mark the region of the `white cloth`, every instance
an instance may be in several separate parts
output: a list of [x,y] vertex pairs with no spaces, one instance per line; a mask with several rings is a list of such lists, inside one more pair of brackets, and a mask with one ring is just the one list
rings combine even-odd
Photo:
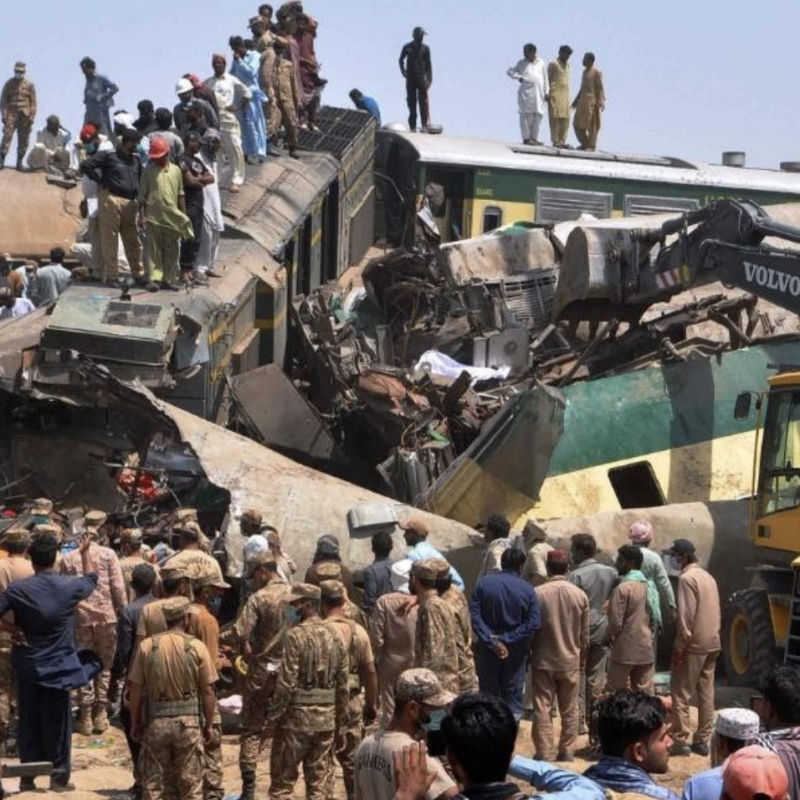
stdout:
[[520,129],[523,142],[535,141],[539,142],[539,131],[543,118],[543,114],[535,113],[524,113],[520,112]]
[[469,373],[472,378],[472,385],[481,380],[504,379],[510,374],[511,368],[507,366],[498,369],[467,366],[463,365],[446,355],[434,350],[429,350],[422,354],[413,370],[415,378],[421,377],[428,372],[434,380],[438,378],[440,383],[452,383],[465,371]]
[[546,103],[545,98],[549,93],[549,81],[545,62],[537,56],[532,62],[524,58],[506,72],[508,76],[520,82],[518,93],[518,107],[521,114],[544,114],[546,110]]
[[3,307],[0,311],[0,320],[4,320],[17,318],[33,312],[35,308],[32,302],[24,298],[17,298],[13,306],[9,307]]

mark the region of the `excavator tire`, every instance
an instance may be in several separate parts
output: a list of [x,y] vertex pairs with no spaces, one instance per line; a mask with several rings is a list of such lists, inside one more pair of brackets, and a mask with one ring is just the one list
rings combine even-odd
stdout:
[[748,589],[734,593],[727,604],[722,629],[722,657],[725,673],[731,685],[760,689],[764,679],[770,668],[778,662],[778,655],[773,629],[767,592],[762,589]]

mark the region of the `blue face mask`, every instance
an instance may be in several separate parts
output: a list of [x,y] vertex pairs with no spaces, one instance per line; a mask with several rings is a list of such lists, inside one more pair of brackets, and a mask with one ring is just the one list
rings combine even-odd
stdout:
[[429,711],[428,720],[424,723],[424,727],[427,733],[441,730],[441,724],[447,712],[443,709]]
[[293,606],[287,605],[284,611],[285,616],[290,625],[297,625],[300,621],[300,614],[298,610]]
[[209,602],[209,608],[212,613],[216,616],[218,616],[221,608],[222,602],[222,596],[213,598]]

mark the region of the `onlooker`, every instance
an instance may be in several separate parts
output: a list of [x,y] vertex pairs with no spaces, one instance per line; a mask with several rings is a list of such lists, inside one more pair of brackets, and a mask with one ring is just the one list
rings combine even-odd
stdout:
[[204,209],[204,189],[206,185],[215,181],[214,176],[200,157],[202,138],[197,132],[189,132],[185,139],[185,152],[178,164],[182,174],[185,199],[185,212],[192,224],[193,238],[181,240],[180,251],[180,263],[183,279],[204,283],[206,279],[201,275],[194,274],[203,231]]
[[762,741],[779,754],[790,780],[790,795],[800,797],[800,670],[791,664],[773,668],[767,677],[762,690],[764,700],[761,711],[761,716],[768,733]]
[[536,592],[521,576],[521,569],[525,562],[525,553],[513,547],[503,552],[501,559],[502,571],[480,579],[472,592],[469,605],[475,639],[475,660],[481,691],[499,697],[508,702],[517,721],[522,717],[524,684],[531,640],[540,627],[540,611]]
[[599,762],[585,771],[584,775],[605,788],[615,792],[640,794],[658,800],[680,800],[669,788],[658,785],[649,775],[668,773],[671,739],[669,729],[669,714],[662,700],[649,694],[623,689],[605,697],[598,702],[597,730],[602,756]]
[[30,298],[36,307],[55,302],[59,297],[70,285],[72,278],[72,273],[63,265],[66,255],[62,247],[56,247],[50,250],[50,264],[37,269],[36,281]]
[[546,540],[547,533],[536,519],[532,518],[527,520],[523,529],[522,537],[527,557],[525,566],[523,570],[523,578],[528,581],[535,587],[540,585],[546,581],[548,577],[546,563],[547,554],[554,549]]
[[379,106],[376,100],[371,97],[364,95],[359,89],[353,89],[349,94],[350,99],[358,110],[368,112],[376,121],[379,128],[381,125],[381,116]]
[[539,138],[539,131],[550,92],[548,74],[544,61],[537,56],[537,47],[529,42],[523,49],[523,58],[506,71],[509,77],[519,82],[518,105],[522,143],[526,145],[541,145]]
[[53,114],[47,117],[45,127],[37,133],[37,141],[28,156],[28,167],[32,170],[44,170],[49,174],[63,178],[70,166],[70,159],[69,144],[71,140],[71,133],[62,127],[59,117]]
[[580,733],[588,731],[588,721],[591,717],[593,703],[599,698],[605,689],[609,649],[606,643],[608,620],[605,609],[612,591],[618,580],[618,574],[615,569],[596,561],[597,545],[594,537],[588,533],[574,534],[571,539],[571,557],[575,566],[569,574],[569,580],[585,593],[589,602],[589,643],[585,665],[581,672],[580,703]]
[[218,164],[217,158],[221,145],[221,136],[216,129],[208,128],[201,138],[202,145],[199,157],[215,179],[213,183],[208,183],[204,186],[202,238],[195,262],[195,271],[200,275],[206,277],[220,277],[215,268],[221,235],[225,228],[222,213],[219,187]]
[[788,775],[781,761],[776,754],[758,746],[748,746],[733,754],[725,765],[723,776],[721,800],[787,800],[792,797]]
[[597,140],[601,124],[601,119],[605,106],[605,97],[602,72],[594,66],[596,60],[594,53],[588,52],[584,55],[583,62],[584,71],[582,77],[581,87],[572,105],[575,110],[573,125],[575,133],[580,143],[579,150],[594,151],[597,146]]
[[97,73],[95,60],[85,56],[79,64],[86,80],[84,94],[84,101],[85,109],[84,124],[90,123],[95,125],[101,133],[108,137],[112,134],[110,111],[114,104],[114,97],[118,91],[118,86],[106,77]]
[[712,739],[713,747],[711,756],[713,768],[692,776],[684,785],[683,800],[719,800],[723,786],[723,764],[731,755],[757,740],[759,733],[760,718],[754,711],[740,708],[723,709],[718,712]]
[[200,96],[197,89],[188,77],[182,77],[177,82],[175,89],[179,101],[173,109],[174,127],[180,131],[185,128],[187,108],[191,107],[198,110],[203,121],[205,128],[219,129],[219,119],[217,110],[207,97],[212,98],[216,103],[216,97],[209,89],[206,96]]
[[607,680],[607,690],[624,689],[629,682],[634,690],[651,692],[654,672],[652,637],[653,620],[656,613],[657,595],[655,590],[640,571],[642,560],[642,549],[627,544],[619,549],[617,557],[617,569],[620,576],[620,582],[612,593],[609,603],[609,622],[606,639],[611,648]]
[[484,538],[486,545],[477,578],[479,580],[486,575],[501,572],[501,562],[502,554],[511,547],[511,541],[509,535],[511,527],[509,521],[501,515],[493,515],[487,520],[484,530]]
[[[721,648],[720,632],[721,616],[718,586],[713,577],[697,563],[694,544],[686,539],[679,539],[673,542],[670,550],[673,567],[679,571],[677,628],[673,650],[671,677],[671,690],[673,706],[673,755],[688,755],[690,750],[700,755],[708,755],[710,737],[713,726],[714,702],[714,678],[716,662]],[[698,724],[690,749],[688,741],[690,733],[689,703],[693,695],[697,696]]]
[[406,81],[406,96],[409,114],[408,122],[409,128],[414,133],[417,129],[417,104],[419,108],[422,132],[426,132],[429,124],[429,99],[428,94],[432,81],[432,61],[429,47],[422,42],[427,32],[421,27],[417,26],[412,33],[412,41],[406,44],[402,49],[399,60],[400,70]]
[[172,162],[177,164],[184,152],[183,140],[175,127],[173,127],[173,114],[166,108],[161,107],[155,110],[155,117],[156,129],[152,132],[168,141],[171,149],[170,158]]
[[659,603],[662,619],[665,615],[670,621],[675,621],[677,607],[671,582],[661,554],[650,547],[654,539],[654,530],[652,524],[646,520],[639,520],[630,527],[628,537],[632,544],[641,548],[643,559],[641,571],[649,581],[653,582],[658,590],[660,605]]
[[364,588],[363,609],[369,613],[373,610],[378,599],[383,595],[392,591],[391,575],[392,563],[390,556],[393,546],[392,535],[386,531],[379,531],[371,537],[371,548],[374,555],[374,562],[365,569],[363,574]]
[[559,49],[557,59],[551,62],[548,66],[549,97],[548,101],[549,121],[552,145],[557,148],[567,148],[567,137],[569,128],[570,110],[570,74],[569,59],[573,51],[568,45],[562,45]]
[[[589,638],[589,604],[585,593],[567,580],[568,555],[565,551],[553,549],[547,556],[548,581],[536,590],[541,613],[541,626],[532,642],[531,665],[533,697],[533,722],[532,731],[537,759],[548,761],[572,761],[579,728],[579,701],[580,671],[585,662]],[[556,700],[561,718],[561,733],[556,753],[551,715],[556,705]]]
[[0,289],[0,321],[17,318],[25,315],[34,311],[36,307],[28,299],[15,296],[12,290],[9,286],[2,286]]
[[138,118],[134,121],[133,126],[136,130],[140,131],[144,136],[148,136],[158,130],[158,124],[155,115],[154,103],[150,100],[146,99],[138,102],[137,107],[139,114]]
[[304,581],[318,586],[323,579],[317,573],[319,566],[328,562],[332,562],[339,566],[341,573],[341,579],[348,593],[348,597],[352,596],[353,588],[352,572],[342,561],[338,537],[332,534],[327,534],[318,538],[315,552],[312,558],[312,563],[306,571]]
[[[404,541],[410,549],[407,554],[407,558],[413,561],[431,559],[448,560],[435,548],[427,540],[430,530],[425,520],[419,517],[411,517],[399,523],[399,527],[404,531]],[[450,570],[454,584],[463,591],[464,583],[458,571],[451,565]]]

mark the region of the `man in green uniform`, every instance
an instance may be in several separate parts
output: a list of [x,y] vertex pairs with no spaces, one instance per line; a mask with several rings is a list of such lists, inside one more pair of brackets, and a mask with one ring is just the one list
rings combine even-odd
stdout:
[[601,116],[605,106],[605,97],[602,72],[594,66],[595,62],[595,54],[588,52],[584,55],[583,63],[584,69],[580,90],[571,107],[576,111],[573,122],[573,126],[580,144],[579,150],[594,151],[597,145],[597,139],[601,124]]
[[165,797],[179,797],[183,800],[203,800],[204,745],[209,746],[216,735],[213,724],[216,702],[214,686],[218,676],[207,649],[202,642],[186,634],[186,621],[190,603],[185,597],[172,597],[160,606],[168,628],[165,632],[146,639],[139,647],[130,673],[131,737],[142,742],[140,766],[144,800],[161,800]]
[[300,105],[300,94],[295,70],[291,58],[288,44],[285,39],[278,37],[273,44],[276,56],[273,73],[276,86],[277,106],[280,112],[285,132],[285,141],[290,156],[296,158],[296,151],[298,143],[298,133],[297,110]]
[[14,69],[14,76],[5,83],[0,96],[0,114],[3,126],[2,140],[0,144],[0,170],[5,166],[5,159],[11,145],[14,134],[16,131],[18,147],[16,169],[23,170],[23,159],[28,147],[37,109],[36,91],[33,83],[26,79],[26,63],[16,62]]
[[348,656],[335,632],[320,617],[320,588],[310,584],[296,584],[287,599],[291,617],[297,621],[285,638],[282,662],[267,719],[266,735],[274,734],[271,757],[271,783],[269,795],[271,800],[290,800],[302,763],[305,779],[307,800],[326,800],[334,748],[343,749],[348,716]]
[[567,146],[570,112],[570,68],[568,62],[573,50],[567,45],[562,45],[559,49],[558,58],[548,65],[549,94],[548,107],[552,146],[558,148],[563,148]]

